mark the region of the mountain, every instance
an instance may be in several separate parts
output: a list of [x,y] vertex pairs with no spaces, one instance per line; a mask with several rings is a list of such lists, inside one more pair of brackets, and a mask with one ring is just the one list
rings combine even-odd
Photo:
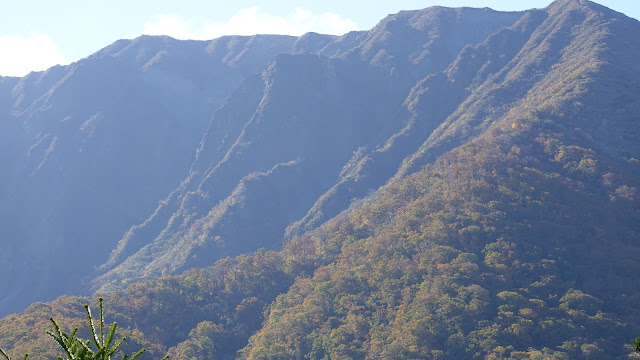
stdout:
[[0,176],[0,219],[4,238],[0,252],[0,264],[5,271],[0,276],[0,314],[23,309],[31,301],[52,299],[64,293],[76,293],[86,287],[78,284],[104,261],[126,229],[143,220],[184,177],[213,112],[249,76],[262,70],[274,55],[299,51],[334,37],[317,35],[314,39],[300,43],[296,37],[280,36],[225,37],[211,41],[180,41],[165,37],[142,37],[132,40],[122,40],[72,65],[54,67],[43,73],[32,73],[23,78],[3,78],[0,83],[1,141],[0,164],[4,170]]
[[[126,231],[102,266],[90,275],[106,299],[108,321],[117,321],[134,347],[147,346],[149,359],[168,353],[176,359],[621,359],[633,356],[628,340],[640,332],[639,300],[640,170],[640,60],[639,22],[587,0],[557,0],[545,9],[505,14],[486,9],[431,8],[390,15],[371,30],[332,38],[310,33],[294,41],[309,50],[277,54],[255,73],[244,77],[215,112],[181,181],[148,217]],[[34,303],[25,312],[0,319],[0,345],[16,356],[25,352],[44,357],[56,354],[42,329],[51,315],[72,327],[84,320],[80,305],[92,299],[66,296],[49,303]],[[15,79],[1,79],[14,87]]]
[[[391,155],[386,164],[379,166],[381,172],[361,186],[357,194],[332,196],[335,187],[356,175],[351,168],[373,156],[408,125],[409,115],[404,102],[416,83],[426,77],[443,71],[467,44],[475,44],[501,28],[513,24],[522,13],[501,13],[486,9],[460,9],[430,8],[421,11],[405,12],[389,16],[369,32],[337,38],[315,54],[278,55],[261,75],[250,79],[215,113],[187,178],[158,208],[151,217],[128,231],[118,245],[95,283],[105,289],[161,275],[178,273],[192,267],[205,266],[215,259],[262,248],[278,249],[289,224],[296,221],[311,222],[306,228],[311,229],[347,208],[352,198],[362,197],[388,180],[408,152],[416,150],[419,144],[415,142],[401,153]],[[323,203],[338,203],[323,207],[320,217],[316,208]]]

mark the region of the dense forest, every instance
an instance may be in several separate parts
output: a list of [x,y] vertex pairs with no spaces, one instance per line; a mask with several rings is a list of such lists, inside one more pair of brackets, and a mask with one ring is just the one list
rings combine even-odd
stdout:
[[[346,34],[340,38],[309,33],[299,38],[263,38],[280,45],[257,47],[262,58],[227,85],[228,89],[194,147],[194,160],[181,168],[184,181],[175,177],[162,185],[165,198],[119,224],[121,233],[87,263],[52,276],[67,289],[91,289],[32,304],[25,310],[0,319],[0,347],[13,357],[54,359],[62,353],[46,333],[52,316],[67,332],[79,327],[79,336],[89,338],[84,305],[104,298],[107,326],[114,322],[127,340],[121,347],[122,354],[147,349],[138,359],[248,359],[628,359],[638,356],[631,339],[640,335],[640,192],[640,39],[640,22],[587,0],[557,0],[545,9],[505,13],[484,9],[431,8],[390,15],[369,31]],[[172,40],[145,37],[134,42]],[[71,277],[79,268],[92,271]],[[118,43],[102,52],[113,54]]]

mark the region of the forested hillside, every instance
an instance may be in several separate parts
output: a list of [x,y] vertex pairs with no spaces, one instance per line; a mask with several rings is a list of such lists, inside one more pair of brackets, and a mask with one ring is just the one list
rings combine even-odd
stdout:
[[126,351],[146,346],[145,358],[210,359],[627,359],[633,356],[630,339],[640,334],[640,282],[636,281],[640,266],[640,69],[640,22],[585,0],[557,0],[547,8],[519,13],[502,13],[484,9],[433,8],[391,15],[371,30],[333,38],[310,34],[295,40],[309,50],[277,55],[253,76],[247,76],[214,113],[184,179],[146,220],[128,230],[92,281],[99,293],[84,297],[64,296],[52,302],[32,304],[25,312],[0,319],[0,346],[16,357],[27,352],[35,358],[56,358],[55,344],[44,333],[51,315],[70,328],[84,324],[82,305],[104,295],[108,321],[116,321],[130,339]]

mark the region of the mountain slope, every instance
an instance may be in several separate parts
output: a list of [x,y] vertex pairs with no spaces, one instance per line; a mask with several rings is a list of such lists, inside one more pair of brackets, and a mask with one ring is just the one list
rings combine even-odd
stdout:
[[[342,59],[310,54],[278,56],[263,76],[250,78],[213,117],[207,136],[220,138],[218,147],[204,140],[189,179],[164,206],[178,206],[184,213],[175,214],[176,228],[159,226],[166,234],[188,223],[188,229],[168,244],[189,254],[181,259],[176,251],[156,252],[168,271],[176,271],[186,264],[206,265],[211,257],[237,244],[222,238],[239,231],[269,246],[271,239],[252,230],[252,208],[279,226],[278,214],[293,207],[291,198],[305,198],[306,187],[292,186],[319,176],[305,167],[343,155],[348,167],[334,165],[339,177],[365,172],[367,164],[383,162],[386,150],[398,155],[382,178],[394,178],[343,213],[310,231],[286,240],[282,249],[220,260],[210,267],[144,281],[106,294],[107,318],[122,325],[135,344],[150,348],[149,358],[168,352],[173,358],[268,359],[622,359],[631,357],[629,338],[640,332],[640,283],[636,280],[640,264],[640,209],[638,200],[640,181],[640,66],[639,22],[588,1],[560,0],[545,9],[520,14],[519,20],[487,35],[483,42],[463,48],[444,70],[419,79],[393,114],[404,114],[382,139],[376,155],[360,162],[369,153],[363,145],[344,157],[340,142],[316,163],[317,145],[330,134],[315,121],[355,121],[325,109],[334,97],[351,96],[341,90],[352,72],[340,76]],[[25,313],[0,320],[0,346],[17,355],[32,348],[35,355],[53,356],[40,329],[34,330],[34,321],[55,314],[72,324],[83,319],[77,310],[84,299],[64,297],[50,304],[33,304]],[[296,126],[290,108],[301,112],[311,105],[309,130],[296,132],[305,139],[278,138],[267,125]],[[297,66],[310,70],[302,82],[322,91],[302,91],[296,80]],[[123,244],[122,251],[160,247],[162,242]],[[162,272],[161,262],[140,259],[146,270]],[[229,139],[214,130],[220,127],[238,135]],[[300,149],[301,158],[287,159],[290,148]],[[242,171],[220,171],[236,161]],[[221,183],[230,195],[215,193]],[[359,67],[375,74],[379,66]],[[255,108],[234,107],[246,101]],[[378,89],[363,89],[363,94],[375,94]],[[139,251],[121,265],[143,254]]]
[[[638,123],[638,70],[628,68],[640,52],[640,44],[627,36],[639,30],[639,23],[589,3],[562,0],[547,8],[550,24],[542,24],[531,39],[545,44],[550,37],[565,47],[554,66],[529,57],[523,61],[550,67],[517,106],[488,124],[476,138],[444,154],[432,164],[385,190],[382,195],[349,217],[351,227],[336,261],[317,270],[311,279],[298,279],[286,294],[273,302],[263,329],[253,337],[242,358],[492,358],[615,358],[625,356],[628,331],[637,332],[637,312],[632,305],[637,299],[638,244],[640,212],[636,191],[640,181],[637,157]],[[442,133],[460,137],[469,135],[453,130],[469,123],[463,116],[442,125]],[[493,109],[503,98],[489,96],[474,105]]]
[[[304,217],[321,195],[332,188],[358,159],[353,157],[384,147],[388,139],[403,129],[408,121],[403,103],[414,85],[425,77],[443,70],[467,44],[474,44],[504,26],[508,26],[521,17],[523,13],[501,13],[486,9],[460,9],[431,8],[389,16],[369,32],[357,34],[352,48],[346,50],[345,45],[353,35],[348,34],[323,47],[317,55],[303,54],[276,57],[262,75],[263,83],[251,79],[214,117],[187,180],[163,203],[148,221],[128,231],[103,269],[109,270],[95,281],[105,289],[150,277],[175,273],[194,266],[205,266],[218,258],[254,250],[260,247],[278,248],[289,224]],[[384,175],[357,196],[364,196],[367,190],[380,186],[391,176],[406,154],[396,154]],[[325,221],[347,207],[352,197],[341,197],[342,206],[326,212]],[[329,59],[322,54],[334,54]]]
[[96,261],[102,262],[127,228],[140,221],[156,206],[158,201],[180,183],[210,119],[210,115],[245,78],[261,70],[275,54],[292,51],[298,38],[285,36],[255,36],[251,37],[226,37],[210,41],[179,41],[166,37],[147,37],[119,41],[91,56],[69,66],[53,68],[43,73],[33,73],[23,78],[7,78],[2,81],[1,125],[3,137],[0,162],[4,170],[0,176],[1,193],[0,223],[5,239],[2,243],[0,265],[6,270],[0,279],[0,286],[7,291],[0,296],[0,313],[21,309],[31,301],[50,299],[63,293],[80,291],[80,273],[84,276],[92,271]]
[[[361,151],[352,159],[341,175],[340,180],[327,193],[323,194],[305,217],[287,229],[289,236],[311,230],[319,224],[336,215],[340,211],[348,207],[351,199],[365,197],[371,189],[375,189],[387,182],[397,171],[404,159],[419,150],[420,146],[443,121],[489,76],[503,65],[509,62],[523,45],[527,37],[546,16],[544,12],[530,11],[520,18],[513,26],[501,29],[478,45],[465,47],[444,72],[430,75],[416,84],[404,102],[401,116],[408,119],[403,128],[388,139],[383,145],[367,153]],[[438,154],[431,151],[431,157],[435,158]],[[407,171],[402,171],[398,176],[406,175]]]

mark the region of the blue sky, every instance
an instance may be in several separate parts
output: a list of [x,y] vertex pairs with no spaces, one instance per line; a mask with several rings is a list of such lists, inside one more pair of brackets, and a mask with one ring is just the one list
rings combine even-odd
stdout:
[[[397,0],[393,1],[369,0],[308,0],[304,2],[289,0],[240,0],[224,1],[180,0],[66,0],[60,1],[40,0],[5,1],[0,18],[0,76],[22,76],[33,70],[43,70],[56,64],[67,64],[87,56],[121,38],[132,38],[142,34],[165,34],[178,38],[208,39],[231,34],[248,35],[258,33],[273,33],[299,35],[309,31],[336,34],[342,34],[351,30],[369,29],[387,14],[437,5],[453,7],[464,6],[493,8],[497,10],[517,10],[546,7],[552,0]],[[596,0],[601,4],[636,18],[640,18],[640,0]]]

